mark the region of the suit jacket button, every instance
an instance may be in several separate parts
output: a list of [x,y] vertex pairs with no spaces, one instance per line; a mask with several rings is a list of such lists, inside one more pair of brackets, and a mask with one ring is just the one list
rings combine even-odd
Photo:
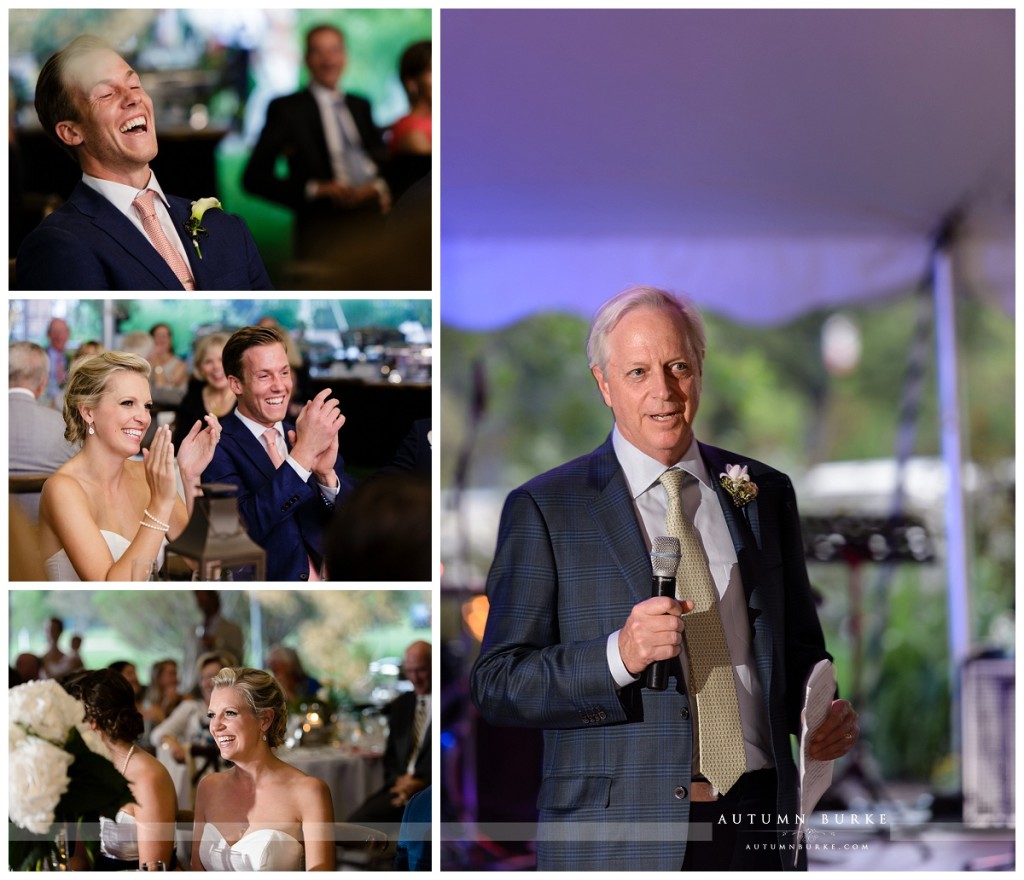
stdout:
[[680,800],[684,800],[687,796],[688,792],[686,786],[677,786],[674,790],[674,797]]
[[309,579],[309,574],[307,570],[307,572],[303,572],[299,574],[299,579],[304,581]]
[[690,713],[688,707],[684,707],[680,711],[680,718],[685,721],[690,719]]
[[600,710],[597,716],[597,720],[602,720],[600,721],[606,720],[607,715],[606,714],[604,710]]

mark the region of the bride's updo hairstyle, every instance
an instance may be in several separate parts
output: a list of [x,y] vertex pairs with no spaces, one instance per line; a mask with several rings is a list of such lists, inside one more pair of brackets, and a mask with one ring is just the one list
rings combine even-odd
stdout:
[[111,351],[76,360],[71,367],[64,392],[63,415],[66,424],[65,439],[74,444],[82,444],[89,428],[80,411],[81,407],[96,407],[107,388],[111,377],[118,372],[136,372],[148,380],[151,370],[150,364],[142,356],[125,352]]
[[120,672],[108,668],[99,670],[74,674],[62,681],[62,685],[69,694],[84,704],[85,720],[95,722],[98,729],[116,741],[130,743],[134,742],[142,735],[144,728],[143,717],[136,707],[134,691],[128,681]]
[[287,725],[287,715],[285,695],[280,685],[272,675],[262,670],[246,667],[224,667],[213,679],[213,688],[230,687],[239,692],[258,718],[267,710],[273,710],[273,719],[266,733],[268,745],[272,748],[280,745],[284,742]]

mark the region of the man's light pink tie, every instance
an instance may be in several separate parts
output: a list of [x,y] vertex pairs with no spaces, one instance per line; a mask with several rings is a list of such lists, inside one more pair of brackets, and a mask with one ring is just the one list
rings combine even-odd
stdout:
[[687,475],[674,467],[659,477],[668,495],[666,526],[668,534],[680,540],[681,558],[677,573],[677,598],[693,600],[696,608],[684,617],[686,651],[690,669],[690,679],[697,706],[698,755],[700,772],[711,782],[719,793],[726,793],[745,770],[745,752],[732,664],[718,609],[718,596],[698,534],[683,510],[682,487]]
[[190,267],[179,251],[168,238],[161,225],[154,206],[155,190],[147,189],[134,199],[133,206],[140,217],[147,235],[155,248],[171,269],[185,290],[194,290],[195,286]]
[[270,427],[263,432],[262,439],[270,457],[275,469],[281,466],[285,460],[281,453],[277,444],[277,440],[279,433],[276,428]]
[[[277,440],[280,435],[275,427],[270,427],[265,430],[261,436],[266,449],[275,469],[280,468],[285,461],[278,446]],[[317,581],[321,580],[319,573],[311,557],[307,554],[309,573],[309,581]]]

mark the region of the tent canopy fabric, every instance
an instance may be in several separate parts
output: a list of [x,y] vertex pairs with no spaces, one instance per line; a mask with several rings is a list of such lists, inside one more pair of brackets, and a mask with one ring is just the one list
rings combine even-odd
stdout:
[[937,235],[949,232],[957,292],[992,298],[1012,312],[1014,268],[1014,10],[534,10],[442,10],[442,320],[467,328],[494,328],[546,308],[589,314],[605,297],[632,283],[654,284],[689,294],[702,306],[743,323],[777,323],[812,309],[903,293],[927,277]]

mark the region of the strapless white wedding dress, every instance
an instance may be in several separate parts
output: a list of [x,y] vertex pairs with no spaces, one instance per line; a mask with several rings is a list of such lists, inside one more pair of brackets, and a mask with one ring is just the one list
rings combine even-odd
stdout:
[[[45,561],[45,569],[48,581],[77,581],[81,580],[70,561],[65,550],[63,548]],[[114,561],[118,561],[131,544],[130,540],[117,533],[101,529],[101,534],[106,542]],[[167,543],[166,537],[162,542],[158,556],[158,569],[162,567]]]
[[206,871],[281,871],[304,870],[304,849],[302,843],[287,833],[274,829],[260,829],[247,833],[233,845],[229,844],[216,827],[206,822],[200,844],[200,860]]
[[100,817],[100,850],[102,855],[112,859],[138,862],[139,856],[137,828],[134,816],[120,809],[113,820],[106,817]]

